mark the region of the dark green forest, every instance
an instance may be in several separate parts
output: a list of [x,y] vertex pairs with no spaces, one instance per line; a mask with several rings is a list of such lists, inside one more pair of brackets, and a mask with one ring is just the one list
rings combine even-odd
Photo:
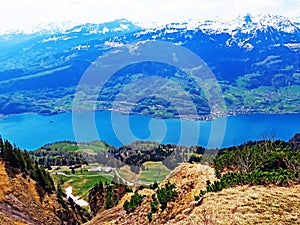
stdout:
[[0,143],[1,157],[9,166],[15,170],[15,173],[11,173],[7,166],[8,173],[13,175],[17,173],[22,173],[23,178],[26,178],[28,176],[34,180],[40,185],[45,188],[48,193],[54,193],[55,189],[54,183],[49,173],[43,167],[39,165],[37,161],[32,160],[28,152],[21,150],[14,145],[12,145],[9,141],[0,139]]
[[60,186],[58,184],[57,190],[51,177],[49,172],[42,166],[41,166],[37,160],[32,159],[31,155],[27,151],[21,150],[17,147],[6,140],[3,140],[0,136],[0,143],[1,157],[5,164],[5,168],[7,173],[10,177],[15,178],[17,174],[22,174],[22,177],[30,182],[30,178],[36,182],[38,194],[42,197],[46,194],[51,194],[56,193],[57,200],[60,205],[55,206],[58,208],[53,208],[54,212],[60,219],[62,224],[80,224],[83,222],[87,222],[89,218],[89,214],[86,210],[74,203],[74,202],[71,198],[67,199],[65,194]]

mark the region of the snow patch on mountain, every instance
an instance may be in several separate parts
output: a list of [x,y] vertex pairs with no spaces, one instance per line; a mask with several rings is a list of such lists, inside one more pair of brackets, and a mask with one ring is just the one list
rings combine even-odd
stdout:
[[38,34],[49,34],[64,33],[68,30],[75,26],[80,25],[70,21],[68,22],[55,22],[47,24],[42,23],[34,27],[29,28],[25,28],[14,30],[5,30],[1,31],[0,29],[0,35],[4,35],[21,34],[25,35]]
[[[172,23],[153,28],[147,29],[144,30],[135,34],[136,38],[147,35],[152,39],[170,40],[174,37],[170,34],[178,35],[183,38],[178,43],[183,44],[187,40],[191,39],[202,33],[209,36],[210,38],[214,35],[221,35],[223,34],[229,36],[225,44],[229,47],[235,45],[241,48],[245,48],[247,51],[251,51],[256,44],[252,40],[259,36],[271,42],[271,44],[275,45],[283,40],[285,36],[285,34],[298,36],[300,33],[300,17],[293,19],[289,19],[283,16],[273,15],[261,15],[253,16],[248,14],[246,15],[237,17],[236,19],[227,21],[222,19],[201,21],[195,20],[191,20],[187,22],[179,23]],[[299,40],[299,37],[294,40]]]
[[42,40],[41,42],[43,43],[52,42],[61,41],[65,41],[71,39],[71,37],[63,36],[52,36],[54,37],[47,38]]
[[110,47],[119,47],[123,46],[123,43],[118,42],[106,41],[105,41],[104,45]]
[[248,34],[259,31],[266,31],[270,28],[283,32],[288,33],[293,33],[299,31],[299,27],[287,18],[282,16],[272,15],[264,15],[252,16],[249,14],[245,16],[240,16],[235,19],[231,21],[218,20],[214,21],[208,20],[202,23],[198,22],[190,25],[188,29],[194,29],[199,28],[205,33],[209,34],[216,33],[214,34],[227,33],[233,35],[238,32],[244,34]]

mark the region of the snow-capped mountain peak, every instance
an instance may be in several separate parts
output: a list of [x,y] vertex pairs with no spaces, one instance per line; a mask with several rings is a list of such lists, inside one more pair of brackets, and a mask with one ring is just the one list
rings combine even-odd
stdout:
[[293,33],[299,29],[296,25],[291,22],[288,18],[282,16],[274,15],[261,15],[257,18],[259,18],[259,23],[262,28],[265,28],[272,27],[280,31],[288,33]]
[[108,32],[115,32],[128,31],[132,29],[136,30],[137,26],[125,19],[119,19],[110,22],[102,23],[84,23],[62,22],[56,22],[45,24],[40,24],[34,27],[25,27],[21,29],[15,29],[0,31],[0,36],[6,35],[21,34],[25,35],[38,34],[45,34],[50,35],[54,34],[77,33],[82,32],[91,34],[95,34],[100,33],[104,34]]
[[33,27],[25,27],[21,29],[13,29],[0,31],[0,35],[4,35],[21,34],[27,35],[36,34],[48,34],[63,33],[69,29],[79,24],[74,23],[69,21],[70,22],[59,22],[47,23],[43,23]]
[[292,22],[287,18],[283,16],[271,15],[263,15],[253,16],[250,14],[245,14],[247,15],[242,15],[233,20],[226,20],[222,19],[201,21],[197,20],[191,20],[187,22],[177,23],[172,23],[165,25],[158,26],[154,28],[146,29],[140,34],[152,33],[156,31],[162,31],[166,33],[181,32],[184,30],[200,30],[204,33],[209,34],[220,34],[224,33],[229,35],[234,36],[238,33],[245,34],[255,34],[260,31],[261,32],[266,32],[270,29],[276,30],[280,32],[291,33],[299,32],[300,18],[298,23]]
[[249,14],[244,16],[240,16],[233,20],[229,21],[220,20],[214,21],[207,21],[204,23],[199,24],[199,28],[206,33],[228,33],[233,36],[236,32],[245,33],[251,33],[259,31],[265,31],[271,28],[275,29],[275,30],[287,33],[293,33],[299,31],[299,29],[296,24],[292,23],[288,18],[282,16],[272,15],[263,15],[253,16]]
[[134,24],[129,21],[125,19],[120,19],[113,21],[99,24],[89,23],[80,25],[73,27],[73,28],[66,31],[68,33],[77,33],[82,32],[88,34],[105,34],[109,32],[119,32],[130,31],[130,30],[134,31],[138,28]]

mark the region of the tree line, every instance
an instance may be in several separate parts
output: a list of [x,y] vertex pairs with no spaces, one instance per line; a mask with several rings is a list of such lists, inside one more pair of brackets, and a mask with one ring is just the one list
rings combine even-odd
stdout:
[[12,145],[9,141],[5,140],[3,140],[0,136],[0,146],[1,154],[0,152],[1,157],[9,166],[13,168],[18,172],[22,173],[23,178],[26,178],[28,176],[34,180],[40,185],[49,193],[54,193],[55,189],[54,183],[50,175],[44,168],[39,165],[37,161],[32,160],[28,152],[27,151],[23,151],[18,148],[14,145]]

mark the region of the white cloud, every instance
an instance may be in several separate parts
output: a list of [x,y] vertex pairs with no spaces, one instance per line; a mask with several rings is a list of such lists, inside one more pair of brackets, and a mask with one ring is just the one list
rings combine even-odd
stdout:
[[11,28],[23,28],[37,25],[41,23],[47,23],[59,21],[71,21],[75,23],[84,22],[99,22],[110,21],[119,18],[126,18],[130,20],[142,22],[162,22],[181,21],[189,18],[194,19],[209,19],[217,16],[222,17],[236,17],[241,14],[249,13],[256,14],[266,14],[264,13],[275,14],[296,15],[300,10],[299,0],[267,0],[263,1],[245,0],[151,0],[60,0],[0,0],[0,30]]

